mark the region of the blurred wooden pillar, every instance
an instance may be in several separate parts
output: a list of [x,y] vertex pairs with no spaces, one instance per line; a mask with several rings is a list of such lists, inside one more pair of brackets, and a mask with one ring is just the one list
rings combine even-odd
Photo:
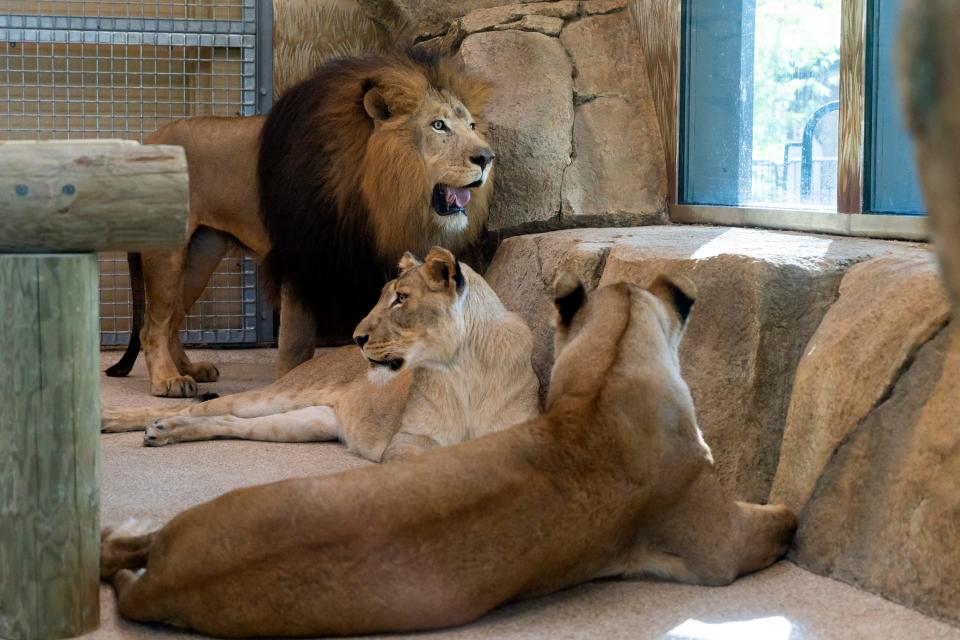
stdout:
[[929,212],[931,235],[938,251],[946,283],[953,301],[954,318],[960,321],[960,4],[955,0],[907,0],[904,7],[900,54],[900,73],[909,128],[914,137],[916,155]]
[[4,359],[0,374],[0,613],[0,635],[10,638],[62,638],[96,628],[98,622],[99,522],[98,272],[96,254],[66,255],[0,255],[0,353]]
[[98,143],[0,143],[0,252],[0,285],[0,601],[0,637],[21,640],[44,640],[74,636],[95,629],[99,621],[99,376],[98,265],[95,251],[153,249],[186,243],[188,193],[186,164],[182,148],[104,142]]
[[863,213],[865,110],[866,70],[865,63],[866,23],[866,0],[841,0],[840,98],[837,205],[837,213]]

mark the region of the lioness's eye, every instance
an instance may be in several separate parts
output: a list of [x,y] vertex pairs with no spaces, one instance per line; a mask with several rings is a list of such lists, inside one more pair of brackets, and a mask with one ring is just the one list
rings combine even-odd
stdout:
[[470,123],[469,127],[470,127],[471,130],[475,130],[476,128],[476,123]]
[[437,131],[444,131],[446,128],[444,121],[439,118],[431,123],[432,128]]
[[395,306],[403,303],[407,297],[407,294],[399,292],[397,292],[396,297],[393,303],[393,306]]

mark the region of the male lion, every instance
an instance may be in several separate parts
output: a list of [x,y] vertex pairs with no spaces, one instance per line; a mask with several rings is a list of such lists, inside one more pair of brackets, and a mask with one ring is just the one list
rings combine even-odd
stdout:
[[357,328],[355,338],[360,347],[342,347],[325,352],[292,370],[269,387],[206,401],[169,407],[104,410],[103,431],[122,431],[146,427],[145,444],[151,446],[224,437],[291,442],[341,439],[352,452],[374,461],[399,459],[434,447],[454,444],[509,427],[539,414],[538,382],[531,365],[532,334],[523,321],[505,308],[487,283],[470,268],[457,262],[449,251],[435,247],[422,263],[408,253],[400,260],[400,276],[386,285],[378,303]]
[[676,285],[661,277],[648,291],[625,283],[604,287],[588,297],[572,276],[557,287],[557,354],[545,414],[505,431],[393,464],[240,489],[183,512],[157,532],[133,535],[103,531],[101,576],[113,582],[121,615],[140,621],[161,621],[219,636],[319,636],[419,630],[466,623],[511,600],[540,595],[598,577],[650,575],[691,583],[723,586],[741,574],[764,568],[785,552],[796,522],[787,508],[737,502],[722,488],[696,422],[691,395],[680,374],[677,347],[691,299]]
[[[143,342],[153,395],[180,397],[196,396],[196,382],[215,381],[220,373],[211,363],[190,363],[180,344],[178,330],[185,313],[201,293],[209,277],[234,238],[264,260],[268,275],[281,289],[281,317],[278,374],[283,374],[312,356],[319,320],[323,335],[345,337],[374,302],[400,256],[407,250],[422,254],[437,244],[458,253],[477,238],[487,218],[494,154],[483,138],[484,126],[477,116],[487,85],[465,75],[456,60],[417,52],[400,56],[337,59],[322,66],[314,76],[289,90],[266,118],[196,118],[169,124],[147,140],[151,143],[182,145],[186,150],[190,181],[190,244],[175,250],[142,253],[142,270],[149,308],[139,338],[135,327],[126,355],[107,374],[127,375]],[[131,273],[138,273],[138,255],[131,256]]]

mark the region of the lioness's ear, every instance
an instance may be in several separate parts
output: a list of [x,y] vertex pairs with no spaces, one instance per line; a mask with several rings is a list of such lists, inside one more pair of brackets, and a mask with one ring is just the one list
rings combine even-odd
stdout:
[[417,268],[423,264],[423,262],[409,251],[403,254],[398,264],[399,271],[401,274],[411,269]]
[[554,300],[558,315],[559,326],[568,327],[576,314],[583,305],[586,299],[586,294],[583,284],[573,272],[567,271],[561,271],[557,276],[554,282]]
[[686,321],[694,303],[696,295],[696,285],[683,275],[677,275],[670,277],[661,275],[656,277],[648,290],[663,301],[668,307],[673,309],[679,314],[682,324]]
[[435,290],[447,288],[451,288],[458,292],[462,291],[465,284],[465,280],[459,263],[449,250],[439,247],[433,247],[427,255],[424,264],[424,273],[428,286]]
[[385,98],[380,89],[374,86],[368,89],[364,95],[363,100],[363,105],[365,110],[369,117],[375,121],[383,121],[389,119],[390,115],[390,110]]

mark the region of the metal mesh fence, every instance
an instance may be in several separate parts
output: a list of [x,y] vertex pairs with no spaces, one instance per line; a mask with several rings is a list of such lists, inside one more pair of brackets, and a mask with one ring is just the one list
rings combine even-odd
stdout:
[[[140,141],[168,122],[187,117],[252,115],[269,105],[270,89],[262,68],[270,63],[269,39],[257,28],[271,4],[249,0],[154,0],[0,0],[0,139],[61,139],[126,138]],[[180,336],[187,344],[250,343],[272,339],[271,315],[259,299],[255,263],[240,248],[225,257],[186,319]],[[125,345],[129,338],[131,311],[126,259],[122,254],[101,255],[101,341],[103,345]]]

